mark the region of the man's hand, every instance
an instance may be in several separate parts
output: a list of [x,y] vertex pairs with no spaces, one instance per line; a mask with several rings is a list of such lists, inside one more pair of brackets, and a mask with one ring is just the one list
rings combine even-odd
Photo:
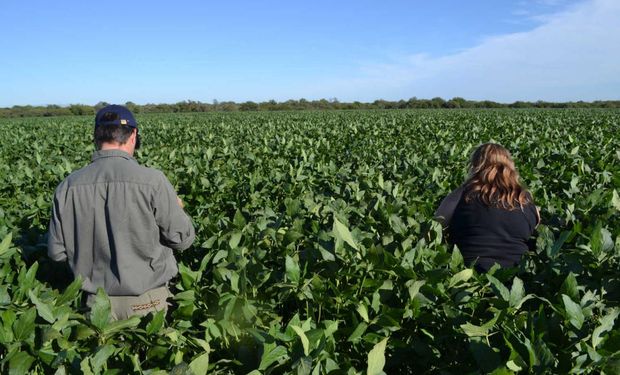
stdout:
[[180,197],[177,196],[177,201],[178,205],[182,208],[184,208],[184,204]]

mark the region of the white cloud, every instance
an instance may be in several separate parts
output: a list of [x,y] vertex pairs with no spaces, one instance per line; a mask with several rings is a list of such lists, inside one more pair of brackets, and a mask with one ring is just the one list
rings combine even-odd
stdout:
[[459,96],[471,99],[488,99],[506,102],[518,100],[550,100],[554,101],[577,100],[620,99],[620,0],[592,0],[575,5],[564,11],[546,17],[544,22],[530,31],[497,36],[486,39],[478,45],[455,54],[436,57],[420,54],[405,57],[395,62],[365,65],[350,77],[314,86],[317,96],[338,94],[339,98],[346,100],[365,100],[381,97],[388,99],[440,96],[446,98]]

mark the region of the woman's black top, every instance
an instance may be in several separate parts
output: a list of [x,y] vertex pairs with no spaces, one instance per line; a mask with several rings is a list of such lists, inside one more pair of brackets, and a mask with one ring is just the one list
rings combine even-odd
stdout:
[[441,221],[448,232],[450,242],[456,244],[461,252],[467,265],[475,263],[477,268],[483,271],[488,271],[495,262],[504,267],[516,266],[524,253],[528,248],[527,242],[532,235],[538,222],[538,217],[535,205],[530,203],[512,210],[494,207],[487,205],[479,199],[475,198],[466,203],[462,187],[454,191],[443,200],[435,215]]

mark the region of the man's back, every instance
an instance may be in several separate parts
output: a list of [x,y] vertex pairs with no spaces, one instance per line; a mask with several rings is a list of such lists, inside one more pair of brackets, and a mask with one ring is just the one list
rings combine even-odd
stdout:
[[75,172],[59,185],[55,194],[48,250],[50,257],[58,262],[67,259],[75,275],[81,275],[83,279],[83,290],[95,294],[97,287],[102,287],[110,295],[124,296],[139,295],[151,289],[162,286],[179,272],[171,250],[183,250],[190,246],[194,239],[194,230],[190,219],[178,205],[175,191],[165,176],[159,171],[141,166],[127,153],[119,150],[103,150],[95,153],[91,164]]

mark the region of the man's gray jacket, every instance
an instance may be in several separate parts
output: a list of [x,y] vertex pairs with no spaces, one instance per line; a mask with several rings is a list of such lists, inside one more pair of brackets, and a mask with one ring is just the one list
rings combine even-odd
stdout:
[[192,244],[195,234],[191,220],[179,205],[174,188],[162,172],[141,166],[128,154],[119,150],[95,151],[91,164],[69,175],[58,187],[55,192],[49,229],[48,254],[55,261],[67,261],[75,276],[81,275],[83,282],[82,289],[93,294],[100,286],[110,295],[128,296],[141,294],[151,289],[162,286],[178,273],[178,268],[172,250],[184,250]]

